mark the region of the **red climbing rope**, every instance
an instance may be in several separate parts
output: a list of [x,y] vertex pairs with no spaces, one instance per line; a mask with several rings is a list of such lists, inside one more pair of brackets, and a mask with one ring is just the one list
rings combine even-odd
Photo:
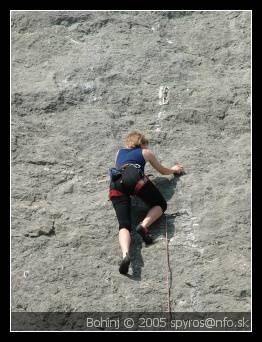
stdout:
[[169,314],[170,319],[171,317],[171,313],[170,296],[170,276],[171,272],[169,258],[168,238],[167,219],[167,215],[165,215],[166,217],[165,232],[165,236],[166,254],[166,277],[167,295],[167,311]]

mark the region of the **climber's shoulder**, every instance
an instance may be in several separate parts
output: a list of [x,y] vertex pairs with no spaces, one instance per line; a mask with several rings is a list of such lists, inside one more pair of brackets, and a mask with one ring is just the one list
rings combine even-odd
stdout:
[[151,150],[147,148],[143,148],[142,151],[143,156],[146,161],[151,161],[155,156],[153,152],[152,150],[151,152]]
[[117,158],[120,150],[119,149],[116,153],[115,158],[115,163],[116,165]]

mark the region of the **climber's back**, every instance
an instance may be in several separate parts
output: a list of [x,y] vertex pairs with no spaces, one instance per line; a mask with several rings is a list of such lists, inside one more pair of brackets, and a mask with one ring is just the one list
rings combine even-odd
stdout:
[[123,148],[119,150],[117,155],[116,162],[116,168],[120,169],[123,165],[128,164],[139,164],[141,168],[141,169],[144,173],[144,169],[146,162],[146,160],[144,158],[141,147],[136,147],[132,148]]

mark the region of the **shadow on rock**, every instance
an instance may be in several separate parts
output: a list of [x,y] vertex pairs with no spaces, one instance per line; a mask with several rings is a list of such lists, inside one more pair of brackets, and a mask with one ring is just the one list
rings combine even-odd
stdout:
[[[129,278],[137,281],[141,280],[142,267],[144,266],[141,250],[144,245],[141,238],[135,231],[135,227],[144,219],[147,214],[149,207],[138,197],[134,196],[132,199],[132,233],[131,231],[132,241],[130,250],[131,262],[131,266],[133,271],[133,275],[128,275]],[[154,240],[154,243],[146,248],[153,248],[156,243],[158,243],[161,238],[165,238],[167,230],[167,239],[170,240],[174,236],[175,230],[175,223],[174,225],[175,216],[174,214],[170,214],[166,213],[153,223],[150,228],[150,233]],[[167,202],[173,197],[175,190],[176,186],[180,176],[175,176],[170,179],[163,177],[157,177],[151,180],[160,191],[163,195]]]
[[172,178],[160,177],[155,177],[155,178],[151,180],[160,191],[163,195],[167,202],[173,197],[175,190],[178,181],[181,176],[175,175],[176,176],[172,176]]

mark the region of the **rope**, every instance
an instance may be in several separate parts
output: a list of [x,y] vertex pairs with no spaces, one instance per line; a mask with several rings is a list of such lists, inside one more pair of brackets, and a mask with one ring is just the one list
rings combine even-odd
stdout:
[[170,320],[171,318],[171,313],[170,294],[170,279],[172,275],[171,269],[170,267],[169,254],[168,241],[167,216],[168,215],[165,215],[166,219],[165,228],[165,238],[166,256],[166,280],[167,298],[167,311],[169,315]]

